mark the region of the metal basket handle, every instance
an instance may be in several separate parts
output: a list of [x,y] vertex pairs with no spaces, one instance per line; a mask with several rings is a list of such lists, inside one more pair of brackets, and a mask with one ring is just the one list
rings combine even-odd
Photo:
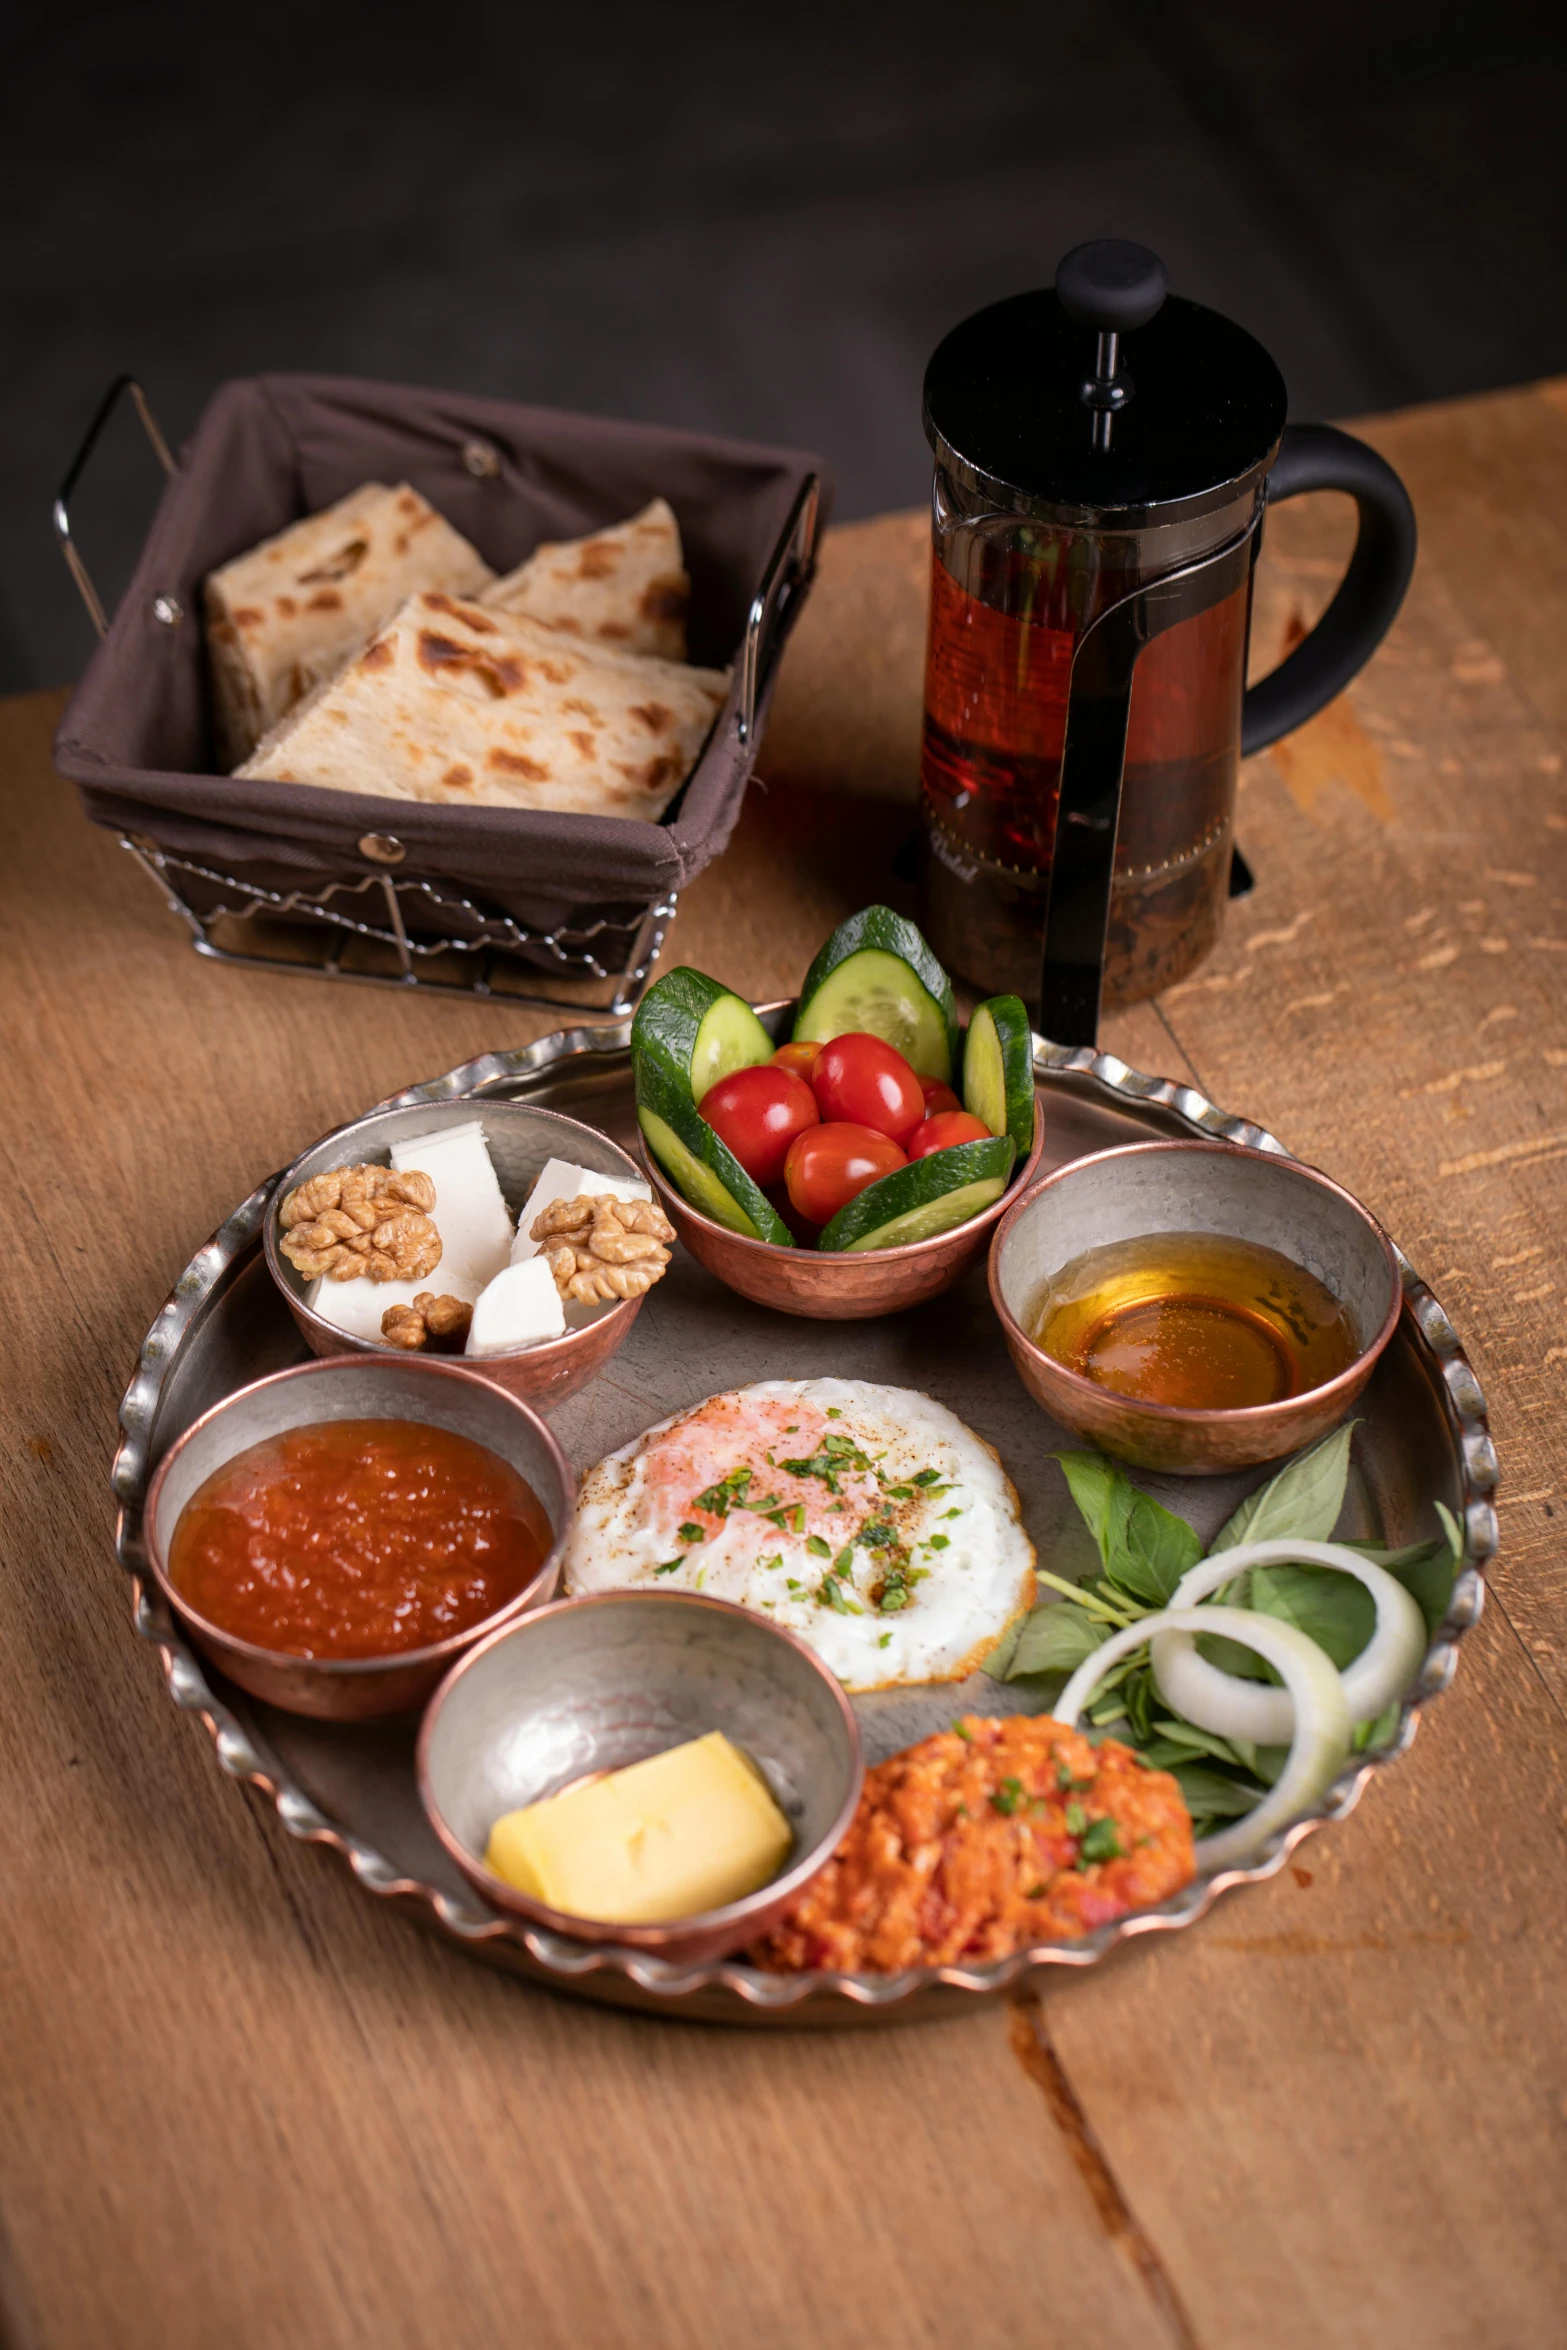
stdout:
[[138,380],[124,373],[111,384],[80,445],[53,504],[53,526],[65,560],[100,638],[108,634],[108,622],[101,600],[71,534],[69,502],[105,428],[124,394],[129,391],[146,436],[167,477],[175,472],[175,463]]
[[820,477],[813,472],[804,479],[761,585],[750,607],[741,657],[741,690],[738,717],[738,740],[748,744],[754,730],[758,698],[789,628],[795,607],[813,572],[820,503]]

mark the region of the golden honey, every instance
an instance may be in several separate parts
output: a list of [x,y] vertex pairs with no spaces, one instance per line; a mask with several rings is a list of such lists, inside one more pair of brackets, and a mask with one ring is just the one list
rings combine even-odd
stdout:
[[1035,1341],[1058,1362],[1118,1394],[1144,1402],[1204,1411],[1246,1408],[1278,1402],[1315,1388],[1349,1368],[1359,1350],[1356,1332],[1343,1306],[1316,1277],[1275,1249],[1228,1236],[1198,1233],[1161,1233],[1098,1246],[1054,1275],[1035,1319]]

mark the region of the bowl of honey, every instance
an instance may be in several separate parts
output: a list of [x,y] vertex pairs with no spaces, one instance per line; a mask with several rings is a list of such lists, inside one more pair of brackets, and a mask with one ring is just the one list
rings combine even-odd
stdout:
[[147,1560],[157,1585],[190,1640],[242,1689],[282,1709],[323,1719],[360,1720],[418,1709],[453,1662],[492,1630],[553,1597],[574,1500],[573,1474],[548,1427],[528,1405],[455,1363],[416,1356],[342,1356],[305,1362],[236,1390],[191,1424],[161,1461],[150,1490],[145,1521]]
[[1398,1321],[1402,1299],[1398,1262],[1388,1235],[1365,1207],[1321,1172],[1279,1155],[1220,1142],[1175,1140],[1131,1145],[1088,1156],[1056,1169],[1015,1204],[997,1227],[989,1265],[990,1293],[1016,1367],[1031,1394],[1059,1424],[1110,1454],[1147,1469],[1180,1474],[1226,1473],[1279,1459],[1316,1440],[1338,1422],[1365,1386]]

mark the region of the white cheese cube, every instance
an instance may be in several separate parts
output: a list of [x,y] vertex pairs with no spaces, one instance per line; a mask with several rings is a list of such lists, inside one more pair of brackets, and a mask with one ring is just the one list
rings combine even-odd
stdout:
[[482,1124],[478,1120],[398,1141],[391,1148],[391,1163],[401,1171],[418,1170],[430,1175],[437,1196],[431,1214],[442,1242],[441,1263],[420,1287],[472,1300],[507,1263],[513,1235],[510,1218],[487,1150]]
[[476,1302],[464,1353],[470,1357],[489,1357],[513,1353],[565,1332],[564,1308],[548,1264],[541,1256],[507,1267],[488,1283]]
[[434,1275],[415,1281],[375,1282],[364,1276],[343,1283],[320,1278],[307,1285],[306,1304],[325,1321],[349,1335],[382,1343],[382,1317],[390,1306],[411,1304],[419,1294],[450,1295],[473,1304],[484,1284],[450,1275],[444,1259]]
[[539,1215],[557,1200],[574,1198],[583,1194],[607,1194],[621,1200],[651,1200],[651,1186],[637,1179],[617,1178],[552,1158],[547,1162],[530,1193],[518,1219],[517,1233],[510,1250],[510,1260],[513,1265],[535,1258],[541,1245],[530,1237],[532,1226]]

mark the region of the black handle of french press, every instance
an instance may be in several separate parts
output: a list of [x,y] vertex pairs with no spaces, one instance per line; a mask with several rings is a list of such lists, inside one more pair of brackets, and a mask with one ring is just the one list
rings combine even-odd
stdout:
[[1245,692],[1242,717],[1242,750],[1248,755],[1264,748],[1309,719],[1342,691],[1372,656],[1397,614],[1410,581],[1417,547],[1417,528],[1411,501],[1395,470],[1369,446],[1336,428],[1322,425],[1287,426],[1267,484],[1267,505],[1314,490],[1340,490],[1355,497],[1360,519],[1355,549],[1341,586],[1316,627],[1275,670]]

